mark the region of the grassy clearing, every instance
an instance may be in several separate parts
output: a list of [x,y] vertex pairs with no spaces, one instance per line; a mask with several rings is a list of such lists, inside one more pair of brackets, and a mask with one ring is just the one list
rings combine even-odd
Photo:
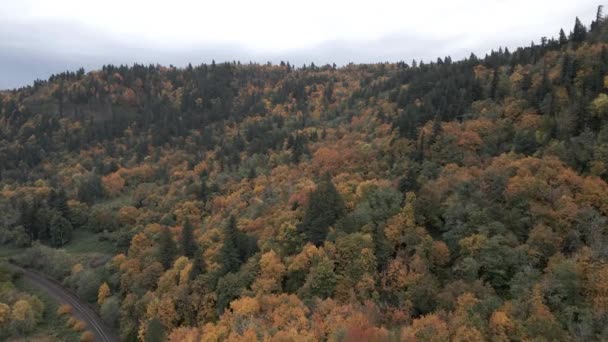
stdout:
[[71,254],[89,254],[93,253],[104,254],[113,254],[115,249],[113,243],[109,241],[99,241],[99,234],[87,231],[77,230],[73,232],[72,240],[69,243],[62,247],[65,251]]

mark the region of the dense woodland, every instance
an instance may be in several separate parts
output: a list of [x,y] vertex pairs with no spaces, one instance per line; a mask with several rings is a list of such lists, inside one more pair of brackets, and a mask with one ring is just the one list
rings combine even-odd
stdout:
[[[597,18],[587,27],[577,19],[573,28],[513,51],[501,48],[483,57],[361,65],[315,65],[216,63],[181,68],[154,65],[104,66],[100,71],[62,73],[28,87],[0,93],[0,244],[25,249],[16,262],[47,272],[96,306],[104,319],[118,330],[124,341],[485,341],[525,341],[608,340],[608,23],[599,8]],[[113,255],[85,260],[72,258],[62,248],[79,231],[93,232],[99,241],[113,245]]]

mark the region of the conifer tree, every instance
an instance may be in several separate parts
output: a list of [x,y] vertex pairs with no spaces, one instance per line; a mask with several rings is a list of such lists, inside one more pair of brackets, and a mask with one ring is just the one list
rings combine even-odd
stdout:
[[493,100],[497,100],[497,93],[499,80],[499,76],[498,69],[494,69],[493,77],[491,85],[490,95]]
[[559,36],[559,43],[560,45],[564,45],[568,43],[568,39],[563,29],[560,29]]
[[49,205],[54,209],[58,211],[65,217],[69,217],[69,208],[67,202],[67,197],[66,193],[64,189],[57,190],[59,191],[52,190],[49,196]]
[[192,263],[192,269],[190,273],[190,279],[194,279],[201,274],[205,273],[206,269],[205,261],[203,259],[202,251],[198,249],[195,253]]
[[163,228],[160,235],[159,248],[159,257],[160,261],[166,269],[170,268],[177,253],[177,248],[169,228]]
[[330,226],[334,224],[344,213],[345,209],[343,199],[335,187],[331,180],[331,176],[328,172],[323,177],[317,186],[317,188],[311,195],[302,223],[298,226],[298,230],[304,233],[307,239],[318,246],[324,242]]
[[224,242],[220,251],[219,256],[219,261],[223,266],[223,270],[222,270],[224,274],[238,271],[241,265],[241,259],[239,258],[238,241],[238,230],[235,217],[231,216],[224,230]]
[[579,18],[577,17],[575,21],[575,24],[574,29],[571,35],[572,40],[577,43],[582,42],[585,40],[587,31],[586,27],[582,24]]
[[192,258],[197,248],[196,243],[194,237],[193,227],[189,220],[187,217],[183,227],[181,244],[182,254],[188,258]]

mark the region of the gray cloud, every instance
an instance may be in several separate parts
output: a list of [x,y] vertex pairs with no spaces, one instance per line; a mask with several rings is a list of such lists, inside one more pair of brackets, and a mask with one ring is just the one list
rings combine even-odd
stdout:
[[[133,36],[113,36],[75,21],[55,20],[16,21],[6,20],[0,22],[0,90],[32,84],[34,79],[47,79],[51,74],[82,67],[88,70],[97,69],[106,64],[158,63],[168,65],[184,66],[188,63],[197,64],[214,60],[219,62],[237,60],[244,62],[254,61],[258,63],[288,61],[296,65],[313,62],[318,65],[335,63],[341,66],[350,62],[359,63],[393,62],[403,60],[408,62],[413,59],[429,61],[449,55],[454,59],[466,57],[472,52],[481,55],[500,46],[512,48],[529,44],[532,39],[538,41],[540,36],[556,36],[563,19],[556,23],[554,27],[539,27],[539,32],[503,32],[500,37],[490,38],[474,34],[448,33],[439,38],[416,32],[397,32],[372,39],[331,40],[305,49],[294,49],[282,52],[270,52],[254,48],[245,48],[236,44],[203,43],[175,46],[163,46],[157,42],[143,40]],[[582,19],[589,23],[594,13],[592,8],[584,10],[590,14]],[[567,24],[564,29],[569,30],[571,24]]]

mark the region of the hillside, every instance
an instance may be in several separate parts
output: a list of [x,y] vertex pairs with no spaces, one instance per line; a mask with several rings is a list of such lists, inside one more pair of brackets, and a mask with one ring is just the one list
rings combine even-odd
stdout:
[[[572,31],[511,51],[501,48],[481,58],[474,55],[457,62],[446,56],[434,61],[335,66],[216,63],[180,68],[160,65],[104,66],[100,71],[65,72],[25,88],[0,92],[0,246],[22,265],[44,271],[95,305],[106,322],[118,329],[124,341],[231,341],[400,341],[608,340],[608,26],[599,9],[597,19],[587,28],[577,19]],[[11,333],[0,313],[0,338]]]

